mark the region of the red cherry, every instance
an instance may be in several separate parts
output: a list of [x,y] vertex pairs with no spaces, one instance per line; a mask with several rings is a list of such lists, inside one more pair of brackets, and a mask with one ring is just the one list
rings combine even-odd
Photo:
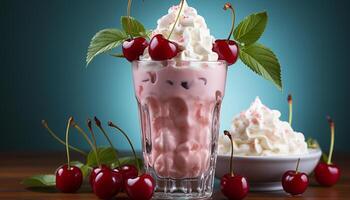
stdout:
[[60,191],[64,193],[73,193],[77,191],[81,186],[83,181],[83,176],[81,171],[80,168],[71,165],[69,169],[67,164],[64,165],[60,166],[56,171],[56,188]]
[[309,182],[309,180],[307,174],[301,172],[297,172],[294,170],[290,170],[286,172],[285,172],[283,176],[282,177],[282,185],[284,190],[288,193],[292,195],[298,195],[304,193],[308,186]]
[[148,200],[152,198],[155,187],[155,182],[153,178],[150,175],[146,174],[142,174],[142,175],[135,178],[131,178],[126,181],[126,191],[130,199],[136,200],[140,200],[140,199],[144,200]]
[[245,198],[247,195],[249,190],[249,186],[247,181],[245,177],[237,175],[231,176],[231,174],[225,174],[221,179],[221,180],[220,184],[222,193],[229,199],[232,200],[239,200]]
[[[126,183],[128,179],[133,178],[139,177],[138,176],[138,172],[137,168],[133,165],[123,165],[122,167],[118,168],[122,175],[124,183],[125,183]],[[124,190],[125,188],[125,184],[123,186]]]
[[150,57],[154,60],[158,61],[171,59],[174,57],[176,57],[179,51],[179,48],[177,43],[167,40],[169,39],[164,38],[164,36],[160,34],[157,34],[151,39],[148,50],[149,52]]
[[148,43],[146,39],[142,37],[138,37],[133,39],[128,39],[123,42],[122,48],[123,54],[126,59],[131,62],[135,60],[138,60],[141,55],[143,54],[145,49],[148,45]]
[[315,173],[315,178],[318,183],[323,186],[331,186],[335,184],[336,184],[340,177],[340,169],[334,164],[328,164],[323,162],[319,162],[314,171]]
[[230,140],[231,142],[231,147],[230,168],[230,173],[224,175],[221,179],[221,180],[220,184],[222,193],[229,199],[232,200],[240,200],[247,196],[249,190],[249,186],[246,178],[242,176],[234,174],[233,171],[233,163],[232,165],[233,157],[233,141],[230,132],[225,130],[224,133]]
[[105,169],[109,169],[109,167],[105,165],[101,165],[101,166],[93,168],[93,169],[90,174],[89,178],[89,182],[92,188],[93,188],[93,185],[96,177],[98,173]]
[[104,168],[96,175],[93,186],[93,190],[96,196],[97,196],[101,199],[110,199],[116,195],[121,191],[122,187],[122,175],[117,169],[111,170],[107,168]]
[[213,46],[212,50],[218,54],[219,58],[219,60],[224,60],[230,65],[234,64],[237,61],[239,53],[239,48],[236,42],[232,40],[224,40],[220,39],[222,40],[216,40]]

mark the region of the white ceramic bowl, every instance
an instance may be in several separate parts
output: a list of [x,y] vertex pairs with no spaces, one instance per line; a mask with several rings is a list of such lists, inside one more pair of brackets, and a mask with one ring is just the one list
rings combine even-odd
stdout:
[[[284,173],[288,170],[295,170],[298,158],[301,159],[299,167],[299,171],[309,174],[313,171],[317,164],[322,154],[320,149],[309,149],[309,153],[304,155],[280,156],[234,156],[233,160],[233,164],[234,172],[241,175],[245,176],[248,180],[249,185],[251,191],[270,191],[279,190],[283,189],[281,183],[281,178]],[[217,155],[217,163],[215,172],[215,176],[218,178],[222,177],[225,174],[229,173],[230,156],[226,155]]]

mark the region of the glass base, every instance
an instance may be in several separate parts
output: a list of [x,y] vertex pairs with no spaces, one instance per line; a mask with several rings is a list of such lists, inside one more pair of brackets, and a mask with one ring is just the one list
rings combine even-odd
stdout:
[[207,199],[211,197],[213,192],[214,178],[214,173],[215,173],[213,169],[208,170],[209,174],[203,174],[202,176],[194,178],[177,179],[165,178],[158,177],[153,170],[148,172],[155,178],[156,184],[155,193],[154,191],[153,199],[175,199],[179,200],[184,199],[182,200],[195,199]]

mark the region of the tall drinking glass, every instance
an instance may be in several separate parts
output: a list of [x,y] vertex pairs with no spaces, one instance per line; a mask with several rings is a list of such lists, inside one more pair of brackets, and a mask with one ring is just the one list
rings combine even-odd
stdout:
[[163,199],[193,199],[210,197],[213,191],[214,177],[219,129],[220,108],[224,94],[227,70],[226,62],[176,61],[134,61],[132,67],[135,93],[138,103],[142,133],[142,148],[146,172],[152,175],[156,182],[154,198]]

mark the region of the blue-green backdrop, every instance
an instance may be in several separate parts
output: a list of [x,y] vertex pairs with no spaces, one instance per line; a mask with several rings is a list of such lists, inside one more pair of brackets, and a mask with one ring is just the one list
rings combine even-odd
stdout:
[[[63,146],[55,142],[40,125],[41,119],[47,119],[50,125],[59,135],[63,136],[67,118],[72,114],[79,123],[84,123],[87,117],[98,116],[104,121],[111,119],[118,123],[130,134],[138,149],[140,148],[140,131],[135,99],[133,93],[130,65],[127,61],[104,55],[100,56],[85,70],[86,49],[92,36],[100,29],[111,27],[119,27],[119,17],[125,14],[127,0],[115,0],[76,0],[72,1],[64,0],[45,1],[41,0],[0,0],[0,47],[1,53],[0,90],[1,128],[0,151],[46,150],[63,150]],[[349,95],[349,20],[348,9],[350,5],[347,1],[319,0],[298,1],[292,0],[237,0],[232,2],[236,9],[238,22],[251,13],[266,10],[269,15],[268,26],[260,42],[272,48],[279,57],[282,67],[284,88],[283,92],[276,89],[272,84],[257,76],[249,70],[240,62],[230,68],[221,118],[221,129],[229,128],[232,117],[243,109],[247,108],[256,96],[260,96],[263,102],[272,108],[281,110],[283,119],[287,120],[287,110],[286,95],[291,92],[294,96],[294,128],[307,136],[317,138],[320,142],[323,148],[328,148],[329,133],[326,115],[334,116],[336,124],[336,151],[350,151],[348,131]],[[211,31],[218,38],[226,38],[230,25],[230,14],[223,11],[222,7],[226,0],[188,0],[189,4],[197,8],[199,13],[204,16]],[[179,2],[174,0],[161,1],[149,0],[135,0],[131,13],[149,28],[154,28],[159,17],[165,14],[170,6]],[[119,148],[124,149],[128,148],[123,137],[113,135],[113,139]],[[85,142],[76,134],[72,134],[72,143],[87,149]],[[99,135],[98,142],[106,144],[103,138]]]

